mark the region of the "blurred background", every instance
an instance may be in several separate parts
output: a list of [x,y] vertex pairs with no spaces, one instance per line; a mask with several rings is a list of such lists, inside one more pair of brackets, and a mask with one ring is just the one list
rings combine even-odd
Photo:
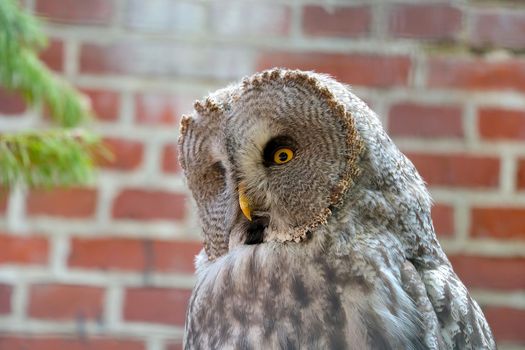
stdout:
[[[113,162],[103,161],[96,182],[90,186],[48,191],[15,189],[0,196],[0,349],[122,349],[173,350],[181,348],[185,310],[193,283],[193,256],[201,249],[198,224],[177,160],[176,145],[180,115],[191,110],[194,100],[243,76],[273,66],[307,69],[328,73],[346,83],[380,115],[384,125],[401,149],[411,158],[430,187],[435,203],[433,214],[436,231],[458,274],[482,306],[501,349],[525,349],[525,56],[525,3],[519,1],[287,0],[254,1],[168,0],[25,0],[24,7],[45,19],[50,45],[40,56],[49,67],[87,94],[99,118],[88,127],[100,135],[116,157]],[[0,88],[0,132],[13,132],[46,127],[48,121],[39,108],[29,108],[19,96]]]

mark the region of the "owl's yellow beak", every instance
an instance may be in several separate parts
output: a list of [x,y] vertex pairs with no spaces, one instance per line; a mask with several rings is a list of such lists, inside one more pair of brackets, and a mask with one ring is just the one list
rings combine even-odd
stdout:
[[245,217],[250,221],[252,221],[250,204],[247,197],[246,197],[244,184],[243,186],[242,182],[239,186],[238,190],[239,196],[239,202],[240,208]]

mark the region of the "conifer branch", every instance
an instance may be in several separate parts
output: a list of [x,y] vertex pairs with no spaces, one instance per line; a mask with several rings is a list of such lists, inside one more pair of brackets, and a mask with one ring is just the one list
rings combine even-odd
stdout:
[[29,132],[13,135],[0,135],[0,186],[9,188],[21,181],[31,187],[50,187],[59,185],[66,186],[90,182],[92,178],[93,160],[96,156],[105,156],[105,150],[100,146],[99,139],[91,134],[78,130],[52,130],[43,132]]
[[0,0],[0,85],[21,94],[29,105],[40,103],[46,106],[52,119],[61,129],[42,131],[30,131],[11,135],[7,134],[0,134],[0,187],[10,188],[19,183],[34,187],[68,186],[86,183],[92,181],[95,157],[108,157],[108,153],[101,145],[97,137],[81,130],[72,128],[89,119],[91,112],[87,99],[73,88],[69,83],[49,70],[38,58],[37,53],[46,45],[46,39],[41,30],[39,21],[33,16],[22,11],[17,0]]

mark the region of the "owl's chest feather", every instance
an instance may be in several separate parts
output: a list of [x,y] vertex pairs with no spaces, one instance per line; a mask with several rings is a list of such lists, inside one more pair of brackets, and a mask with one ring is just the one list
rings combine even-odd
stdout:
[[[281,348],[289,349],[300,348],[366,349],[382,343],[395,344],[397,339],[388,339],[391,334],[403,334],[412,323],[390,313],[386,301],[388,297],[381,288],[374,287],[352,265],[350,261],[327,260],[326,251],[312,252],[298,256],[289,251],[277,251],[263,245],[242,248],[218,260],[201,270],[188,313],[186,341],[187,348]],[[397,302],[405,302],[402,296],[396,296]]]

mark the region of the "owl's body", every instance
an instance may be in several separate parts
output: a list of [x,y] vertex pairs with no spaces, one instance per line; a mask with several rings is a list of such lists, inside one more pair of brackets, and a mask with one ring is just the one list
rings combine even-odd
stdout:
[[[313,239],[302,248],[300,256],[294,256],[288,247],[272,243],[242,247],[226,257],[218,259],[214,265],[205,269],[190,306],[186,343],[188,348],[214,349],[383,349],[422,349],[425,341],[422,320],[416,306],[401,284],[404,277],[399,266],[399,258],[392,256],[395,251],[380,247],[381,260],[376,263],[362,254],[359,244],[340,252],[336,243],[324,238],[321,243]],[[382,269],[385,259],[392,260]],[[371,265],[363,263],[371,260]]]
[[188,310],[185,338],[185,349],[494,349],[495,345],[483,314],[455,274],[435,237],[430,216],[430,199],[423,182],[410,162],[403,156],[384,132],[375,114],[345,86],[324,75],[277,69],[259,74],[211,95],[204,103],[197,103],[195,113],[182,121],[180,145],[181,161],[197,204],[203,226],[205,248],[197,258],[197,281]]

